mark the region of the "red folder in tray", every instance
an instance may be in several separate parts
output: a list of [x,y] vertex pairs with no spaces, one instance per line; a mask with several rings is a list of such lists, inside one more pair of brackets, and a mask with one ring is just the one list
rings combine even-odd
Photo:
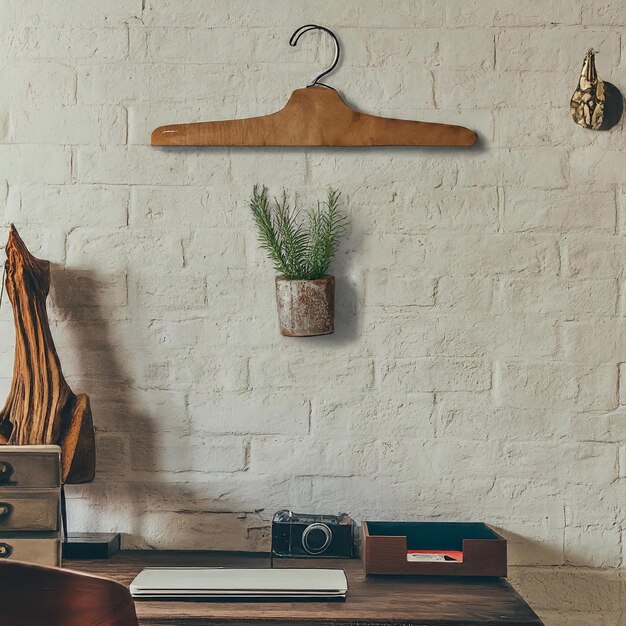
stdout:
[[463,552],[454,550],[407,550],[407,562],[463,562]]

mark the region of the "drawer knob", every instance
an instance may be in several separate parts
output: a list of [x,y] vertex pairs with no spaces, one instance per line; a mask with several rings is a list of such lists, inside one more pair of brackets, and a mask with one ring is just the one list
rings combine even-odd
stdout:
[[10,478],[13,473],[13,468],[11,464],[5,461],[0,461],[0,484],[8,483]]
[[6,517],[10,514],[11,510],[12,509],[11,504],[4,502],[0,502],[0,518]]
[[0,558],[8,558],[11,556],[12,550],[12,546],[6,543],[0,543]]

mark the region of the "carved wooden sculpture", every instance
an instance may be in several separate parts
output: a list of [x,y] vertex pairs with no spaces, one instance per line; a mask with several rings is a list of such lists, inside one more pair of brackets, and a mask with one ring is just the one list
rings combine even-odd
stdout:
[[58,355],[52,337],[46,309],[46,301],[50,285],[50,262],[35,258],[29,251],[12,224],[6,249],[6,289],[12,304],[16,331],[16,341],[13,378],[9,396],[0,414],[0,444],[26,445],[31,444],[58,444],[62,450],[62,477],[64,482],[76,484],[93,481],[95,471],[95,439],[88,395],[74,395],[63,375]]

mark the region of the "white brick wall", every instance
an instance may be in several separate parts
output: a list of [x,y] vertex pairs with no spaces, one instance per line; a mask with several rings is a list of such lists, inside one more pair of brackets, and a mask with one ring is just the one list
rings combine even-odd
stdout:
[[[625,528],[626,522],[626,342],[624,256],[626,213],[626,162],[624,123],[606,134],[584,131],[569,120],[568,105],[585,49],[599,47],[598,72],[623,90],[626,86],[626,11],[622,0],[389,0],[384,2],[272,0],[110,0],[106,2],[0,0],[0,201],[4,226],[13,221],[35,253],[54,261],[50,316],[64,368],[75,390],[90,393],[98,436],[98,476],[93,484],[69,489],[72,530],[122,530],[126,546],[264,549],[270,515],[279,507],[331,512],[348,509],[358,518],[485,519],[509,537],[512,579],[550,626],[626,623]],[[157,149],[149,146],[150,131],[159,124],[255,115],[275,110],[325,64],[332,51],[324,36],[307,35],[294,50],[287,45],[292,30],[310,21],[334,28],[344,44],[343,63],[329,81],[361,109],[384,115],[464,124],[480,133],[480,146],[466,150]],[[246,201],[255,182],[297,190],[303,203],[320,197],[329,185],[341,188],[352,218],[351,234],[336,259],[338,330],[334,336],[305,340],[281,338],[277,329],[271,264],[258,249]],[[10,381],[13,334],[7,305],[0,314],[2,390]]]

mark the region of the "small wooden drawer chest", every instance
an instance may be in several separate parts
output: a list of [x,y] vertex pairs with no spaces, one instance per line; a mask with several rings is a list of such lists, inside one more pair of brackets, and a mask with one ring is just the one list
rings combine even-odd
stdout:
[[60,507],[61,475],[60,450],[59,446],[0,446],[0,558],[11,559],[46,565],[57,566],[61,564],[61,540]]

